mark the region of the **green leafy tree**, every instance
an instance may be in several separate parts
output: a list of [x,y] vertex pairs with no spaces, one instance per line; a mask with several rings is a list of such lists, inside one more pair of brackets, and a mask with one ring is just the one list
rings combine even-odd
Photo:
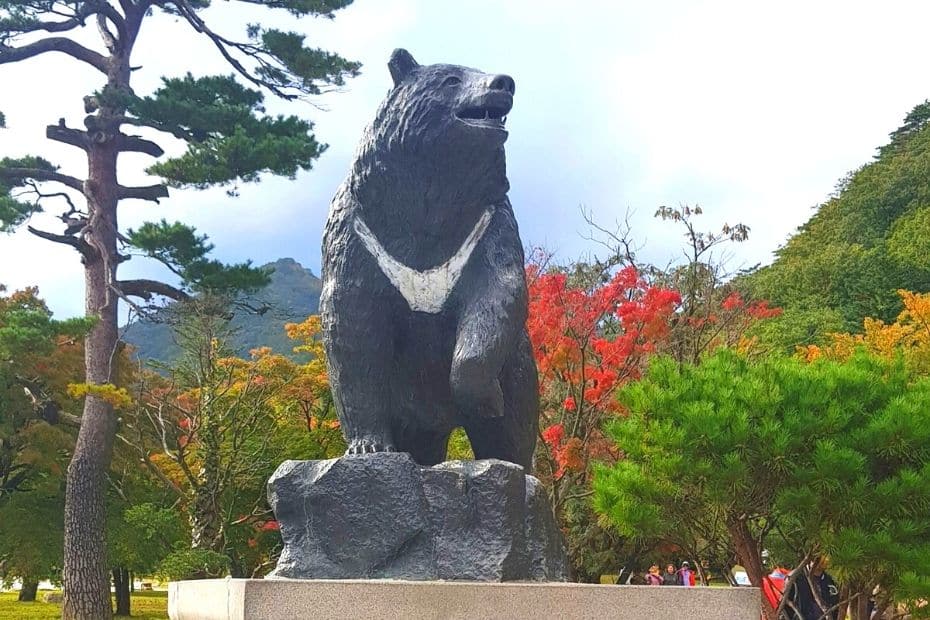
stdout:
[[[250,23],[240,40],[219,32],[206,19],[209,0],[84,0],[59,2],[0,0],[0,65],[21,62],[53,52],[98,71],[101,89],[84,97],[84,128],[70,128],[62,122],[48,126],[45,137],[84,151],[89,169],[84,180],[64,173],[45,158],[28,155],[0,160],[0,230],[25,224],[31,214],[59,206],[63,231],[28,229],[41,238],[75,248],[85,268],[87,315],[97,320],[86,340],[86,383],[94,387],[112,383],[111,355],[118,343],[117,310],[120,298],[137,307],[157,295],[180,299],[199,289],[230,290],[254,288],[267,282],[267,275],[246,264],[227,266],[208,258],[211,245],[188,226],[164,222],[148,224],[126,235],[119,230],[117,212],[125,200],[157,201],[168,196],[167,187],[195,188],[255,181],[264,174],[292,176],[299,170],[307,170],[325,147],[314,138],[311,123],[297,118],[265,115],[261,92],[244,87],[237,79],[287,100],[316,95],[356,74],[359,65],[327,52],[306,46],[303,35]],[[64,618],[105,618],[111,615],[105,543],[105,476],[112,453],[116,422],[111,404],[92,389],[85,402],[80,432],[68,473],[65,508]],[[161,88],[145,97],[132,90],[134,44],[144,25],[158,12],[175,15],[174,27],[210,41],[235,74],[230,76],[164,78]],[[118,160],[123,153],[143,153],[159,159],[164,152],[156,142],[129,132],[139,127],[185,141],[188,148],[180,157],[159,161],[147,170],[161,181],[149,186],[126,187],[118,182]],[[120,280],[118,266],[130,258],[127,247],[164,263],[180,279],[180,287],[153,280]],[[330,18],[352,0],[239,0],[293,16]],[[97,45],[91,44],[88,29],[98,34]]]
[[34,288],[0,296],[0,578],[7,580],[17,577],[23,581],[20,600],[34,600],[38,580],[55,576],[61,565],[62,512],[64,497],[64,471],[74,440],[73,428],[63,423],[75,417],[59,406],[65,398],[63,383],[70,367],[66,359],[78,348],[71,344],[87,327],[83,320],[55,321]]
[[930,102],[923,102],[911,111],[900,128],[891,133],[889,143],[879,149],[877,157],[840,181],[836,190],[777,252],[776,261],[741,280],[755,296],[767,299],[784,310],[784,316],[770,324],[770,335],[785,349],[801,346],[822,344],[828,334],[838,331],[856,331],[867,316],[891,323],[902,308],[896,290],[903,289],[920,292],[930,290],[930,237],[927,232],[930,221],[930,178]]
[[[595,482],[596,506],[624,535],[688,545],[702,534],[696,527],[719,521],[754,586],[763,583],[762,550],[771,547],[800,568],[816,557],[830,557],[832,573],[840,580],[853,620],[864,620],[869,597],[877,591],[879,605],[916,601],[930,594],[930,521],[927,517],[930,493],[930,383],[925,378],[912,382],[902,363],[859,354],[843,362],[820,359],[810,365],[796,358],[767,358],[753,362],[723,348],[697,366],[679,364],[668,358],[655,361],[644,379],[623,389],[620,398],[630,411],[629,419],[613,423],[608,431],[627,458],[598,471]],[[768,618],[775,618],[775,611],[763,603]]]

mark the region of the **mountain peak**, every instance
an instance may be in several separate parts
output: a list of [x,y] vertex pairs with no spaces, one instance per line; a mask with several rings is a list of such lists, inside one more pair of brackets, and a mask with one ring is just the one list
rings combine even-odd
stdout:
[[317,278],[310,268],[305,267],[295,259],[288,257],[283,257],[262,266],[265,268],[271,268],[276,271],[291,272],[303,272],[312,277]]
[[[256,305],[266,304],[271,310],[261,315],[244,313],[238,313],[231,323],[235,330],[230,344],[241,355],[246,356],[248,351],[259,346],[270,346],[277,352],[289,355],[294,344],[287,338],[283,328],[286,323],[303,321],[309,316],[317,313],[322,286],[320,279],[293,258],[282,258],[262,266],[274,269],[269,285],[250,296]],[[129,326],[123,338],[135,347],[137,356],[142,360],[153,359],[169,361],[177,356],[177,349],[169,326],[163,323],[143,321]]]

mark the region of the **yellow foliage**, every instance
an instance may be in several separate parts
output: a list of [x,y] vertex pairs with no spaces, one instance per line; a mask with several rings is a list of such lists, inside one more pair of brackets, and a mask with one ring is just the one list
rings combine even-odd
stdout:
[[322,341],[318,337],[322,330],[321,320],[319,315],[312,315],[304,321],[300,323],[289,323],[285,325],[285,330],[287,335],[290,339],[302,343],[294,347],[294,352],[301,353],[308,353],[315,359],[324,359],[324,353]]
[[133,400],[126,389],[117,387],[112,384],[71,383],[67,387],[68,396],[77,399],[90,395],[98,398],[108,403],[116,409],[124,409],[133,406]]
[[798,353],[809,362],[822,357],[829,359],[844,360],[849,358],[857,348],[861,347],[878,356],[890,358],[900,354],[908,365],[914,372],[924,375],[930,374],[930,293],[916,293],[903,290],[898,290],[904,307],[894,323],[886,324],[879,319],[865,318],[863,326],[863,334],[838,333],[831,336],[832,342],[822,347],[814,345],[799,348]]

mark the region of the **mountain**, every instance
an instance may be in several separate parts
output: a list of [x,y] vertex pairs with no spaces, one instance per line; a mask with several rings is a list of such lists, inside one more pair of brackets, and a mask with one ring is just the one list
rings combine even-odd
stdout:
[[[243,312],[237,313],[232,322],[234,333],[230,344],[239,355],[246,356],[250,350],[259,346],[269,346],[278,352],[289,353],[294,345],[284,333],[284,323],[304,321],[309,315],[317,314],[322,286],[320,279],[292,258],[283,258],[262,267],[273,269],[270,284],[252,297],[259,304],[266,304],[270,309],[262,315]],[[124,340],[135,348],[138,359],[168,361],[176,357],[178,351],[169,324],[142,320],[125,328]]]
[[930,290],[930,100],[915,107],[907,116],[902,126],[890,134],[889,143],[879,149],[875,159],[851,173],[839,183],[836,191],[777,253],[774,263],[745,278],[753,296],[767,299],[786,311],[772,326],[781,331],[784,345],[818,342],[832,331],[861,331],[865,316],[892,322],[902,308],[897,289],[924,292]]

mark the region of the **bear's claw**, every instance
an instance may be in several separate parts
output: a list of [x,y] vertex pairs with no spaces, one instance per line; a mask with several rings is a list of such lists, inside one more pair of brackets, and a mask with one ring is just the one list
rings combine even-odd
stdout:
[[382,452],[396,452],[395,448],[389,444],[376,441],[369,439],[356,439],[350,443],[346,451],[345,455],[355,455],[368,454]]

